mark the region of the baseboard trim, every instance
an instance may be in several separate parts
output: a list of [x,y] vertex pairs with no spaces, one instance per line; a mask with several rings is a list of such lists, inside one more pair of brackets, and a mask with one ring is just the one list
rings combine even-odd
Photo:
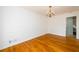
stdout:
[[[10,45],[5,46],[2,48],[0,50],[2,50],[15,45],[20,44],[26,41],[32,40],[33,39],[38,38],[45,35],[54,35],[58,37],[65,38],[67,37],[65,36],[60,35],[49,33],[42,33],[44,34],[40,34],[29,38],[27,38],[22,41],[17,42]],[[79,43],[79,40],[78,41]]]
[[5,46],[2,48],[0,48],[0,50],[2,50],[10,47],[18,44],[22,43],[26,41],[31,40],[38,37],[48,34],[46,33],[42,33],[44,34],[40,34],[38,35],[33,37],[27,38],[22,41],[17,42],[9,45]]

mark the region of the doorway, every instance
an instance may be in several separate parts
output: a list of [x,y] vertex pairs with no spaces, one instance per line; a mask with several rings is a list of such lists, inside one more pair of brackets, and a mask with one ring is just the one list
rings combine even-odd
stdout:
[[66,36],[71,37],[77,38],[76,37],[76,16],[71,16],[73,17],[67,17],[66,22]]

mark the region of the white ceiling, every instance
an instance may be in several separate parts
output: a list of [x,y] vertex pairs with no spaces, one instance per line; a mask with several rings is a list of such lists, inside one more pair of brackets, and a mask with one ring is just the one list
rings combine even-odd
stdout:
[[[57,15],[60,14],[66,13],[70,12],[77,11],[79,10],[79,6],[56,6],[52,7],[53,12]],[[28,6],[23,8],[28,9],[34,12],[41,13],[39,14],[46,15],[48,11],[48,6]]]

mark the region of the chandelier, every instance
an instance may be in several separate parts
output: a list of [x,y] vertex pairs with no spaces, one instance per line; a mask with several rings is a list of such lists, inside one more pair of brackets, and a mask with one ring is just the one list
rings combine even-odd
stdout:
[[48,17],[53,17],[51,16],[55,15],[52,10],[52,6],[49,6],[48,14],[47,12]]

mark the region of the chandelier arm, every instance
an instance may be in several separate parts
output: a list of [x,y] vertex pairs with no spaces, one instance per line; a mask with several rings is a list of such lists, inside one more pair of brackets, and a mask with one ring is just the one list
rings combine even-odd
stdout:
[[49,6],[48,17],[52,17],[52,16],[56,14],[52,12],[52,6]]

